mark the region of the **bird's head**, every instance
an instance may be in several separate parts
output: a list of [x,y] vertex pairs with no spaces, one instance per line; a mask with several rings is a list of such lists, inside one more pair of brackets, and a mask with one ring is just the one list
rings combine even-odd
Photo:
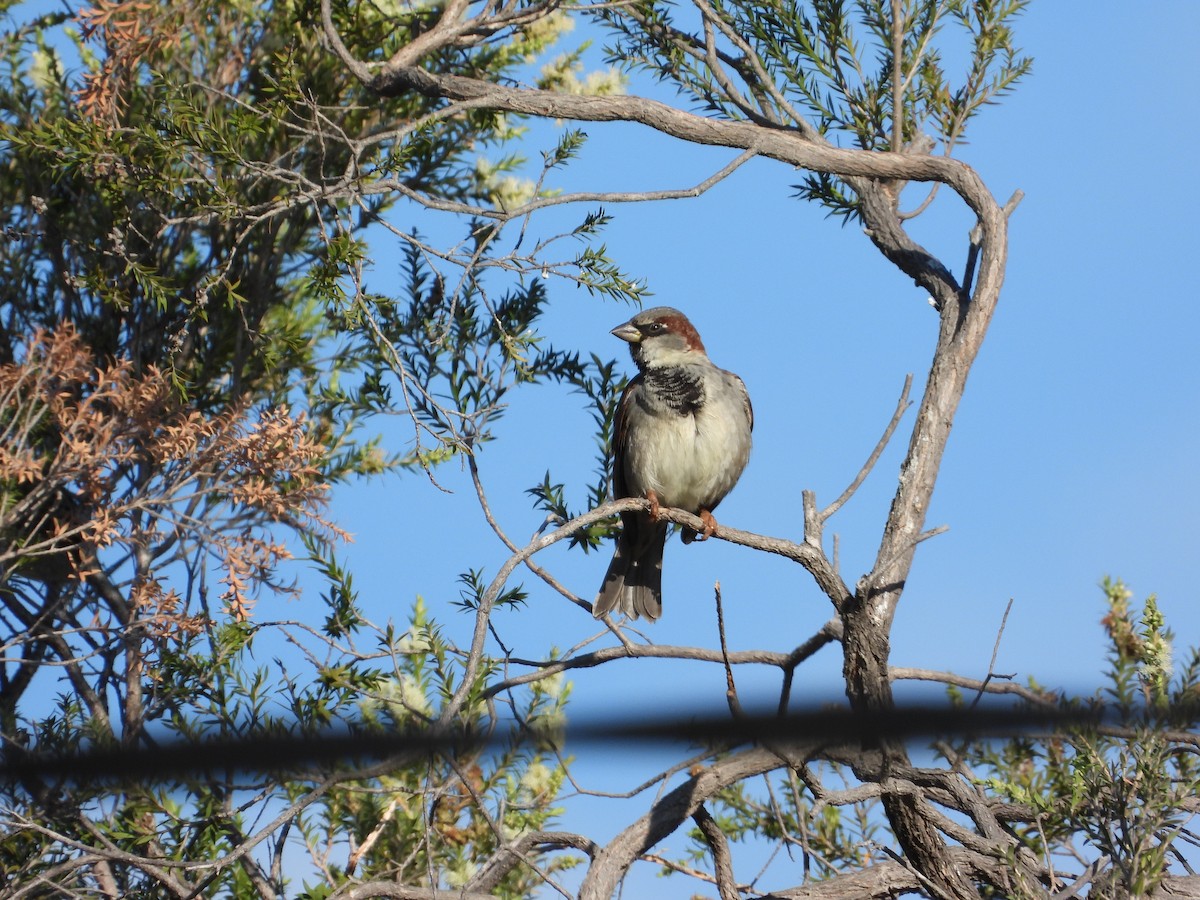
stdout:
[[697,355],[702,357],[706,355],[704,346],[697,331],[684,314],[678,310],[670,307],[655,307],[638,313],[627,322],[613,329],[611,333],[617,337],[628,342],[634,362],[640,369],[650,366],[670,365],[694,361]]

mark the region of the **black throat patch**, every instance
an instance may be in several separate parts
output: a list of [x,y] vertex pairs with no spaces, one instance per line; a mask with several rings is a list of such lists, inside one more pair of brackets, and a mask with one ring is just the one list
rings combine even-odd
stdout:
[[680,415],[693,415],[700,409],[704,396],[700,373],[689,367],[672,367],[648,368],[644,373],[644,383],[648,392],[674,412]]

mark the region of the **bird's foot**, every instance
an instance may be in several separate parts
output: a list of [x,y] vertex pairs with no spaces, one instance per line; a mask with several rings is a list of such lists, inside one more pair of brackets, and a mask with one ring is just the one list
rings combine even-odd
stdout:
[[703,523],[703,527],[701,531],[697,533],[699,540],[706,540],[716,534],[718,525],[711,511],[702,508],[699,513],[699,517]]
[[661,512],[662,508],[656,494],[653,490],[646,491],[646,499],[650,502],[649,515],[653,521],[658,521],[661,516]]

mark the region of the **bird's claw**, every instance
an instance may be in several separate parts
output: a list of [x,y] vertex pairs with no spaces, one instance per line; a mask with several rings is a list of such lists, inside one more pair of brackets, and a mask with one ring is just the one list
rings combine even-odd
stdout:
[[700,540],[706,540],[716,534],[718,525],[711,511],[703,508],[698,514],[704,526],[698,534]]

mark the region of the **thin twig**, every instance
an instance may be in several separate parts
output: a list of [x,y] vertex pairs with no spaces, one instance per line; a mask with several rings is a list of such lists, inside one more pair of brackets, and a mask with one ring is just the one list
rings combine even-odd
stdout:
[[754,650],[723,653],[706,648],[685,646],[640,644],[631,643],[627,646],[608,647],[575,657],[547,660],[530,660],[512,657],[507,660],[510,664],[535,667],[535,671],[512,677],[486,688],[481,695],[481,699],[487,699],[519,685],[535,682],[568,670],[593,667],[618,659],[658,658],[663,659],[682,659],[725,664],[758,664],[775,666],[785,670],[793,667],[793,654]]
[[[644,853],[639,859],[648,862],[653,863],[678,874],[685,875],[710,884],[716,884],[716,877],[698,868],[687,866],[660,854],[654,853]],[[749,890],[749,885],[744,885],[740,889]]]
[[372,830],[358,847],[350,853],[346,866],[346,874],[352,876],[362,856],[369,852],[394,816],[400,801],[400,797],[395,797],[390,802]]
[[942,671],[918,668],[891,666],[888,670],[888,676],[890,681],[911,680],[936,682],[969,690],[983,691],[993,694],[1011,694],[1039,707],[1054,708],[1056,703],[1052,697],[1039,693],[1021,685],[1008,682],[996,683],[986,683],[978,679]]
[[927,540],[945,533],[949,531],[949,525],[942,525],[922,532],[906,543],[896,548],[893,554],[877,565],[871,575],[865,576],[859,581],[860,592],[864,590],[865,586],[873,577],[875,573],[884,571],[916,546]]
[[941,186],[940,183],[934,183],[920,204],[912,210],[904,211],[898,211],[897,216],[902,221],[910,220],[918,217],[927,209],[931,206],[937,195]]
[[881,437],[868,458],[852,482],[833,503],[819,513],[819,518],[821,525],[838,511],[853,495],[869,475],[889,442],[904,414],[910,406],[909,396],[913,381],[913,376],[910,372],[906,376],[902,391],[892,416]]
[[901,0],[891,0],[891,8],[892,20],[891,24],[892,58],[891,76],[892,84],[892,139],[890,148],[892,152],[900,152],[903,145],[903,130],[904,110],[903,106],[904,84],[901,79],[903,48],[905,29],[905,24],[903,20]]
[[1079,890],[1094,880],[1112,860],[1106,855],[1094,861],[1069,885],[1062,890],[1052,895],[1051,900],[1065,900],[1079,896]]
[[783,667],[784,677],[778,709],[779,716],[786,714],[795,670],[798,665],[809,658],[826,645],[841,638],[843,626],[841,618],[836,615],[823,625],[818,631],[789,654],[787,662]]
[[[488,524],[503,544],[513,553],[518,552],[519,548],[507,535],[495,518],[490,506],[480,475],[474,449],[470,447],[466,455],[468,467],[481,509]],[[591,612],[590,604],[573,593],[550,574],[527,558],[524,566],[553,589],[581,608]]]
[[1011,679],[1013,675],[995,675],[995,665],[999,647],[1006,625],[1007,619],[1012,607],[1013,599],[1009,598],[997,633],[989,666],[988,671],[970,707],[975,708],[979,702],[993,678]]
[[723,615],[723,609],[721,588],[719,580],[714,586],[714,591],[720,646],[726,677],[727,689],[726,693],[727,701],[731,712],[735,718],[740,718],[743,714],[738,697],[728,651]]

